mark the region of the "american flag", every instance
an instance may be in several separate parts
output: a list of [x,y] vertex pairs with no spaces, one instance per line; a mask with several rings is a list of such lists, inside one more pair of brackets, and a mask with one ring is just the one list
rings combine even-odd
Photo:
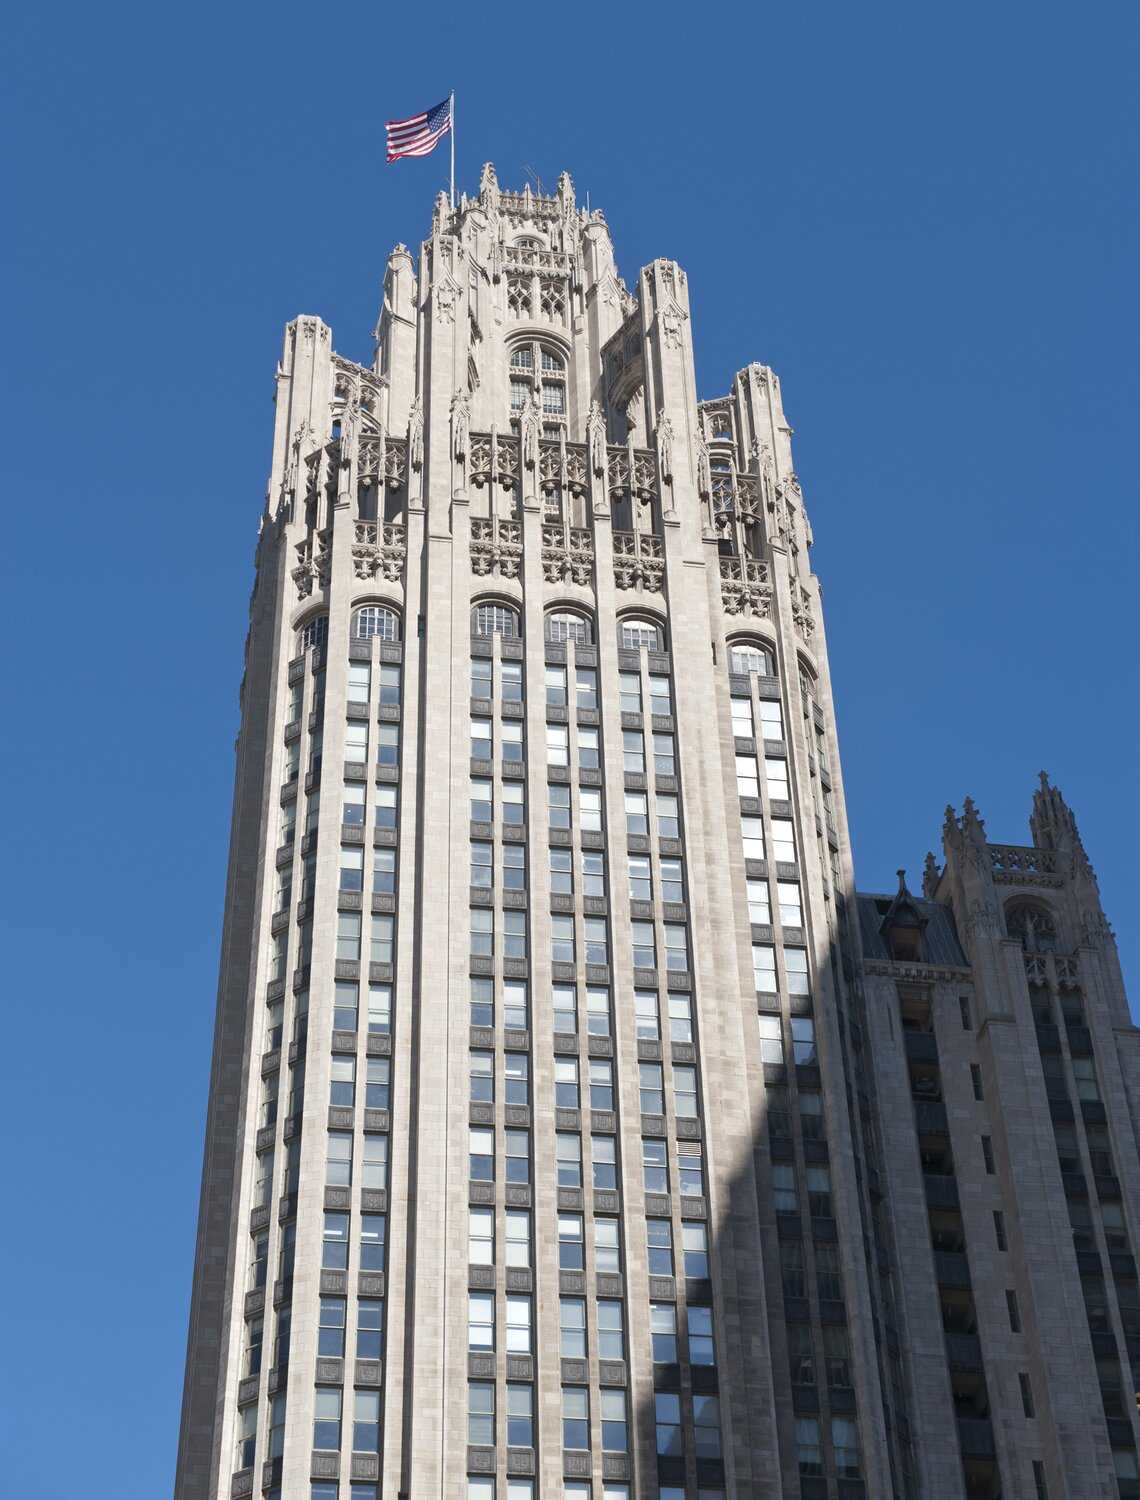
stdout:
[[387,122],[387,162],[391,163],[404,156],[425,156],[433,150],[443,136],[449,132],[452,126],[451,97],[429,110],[403,120]]

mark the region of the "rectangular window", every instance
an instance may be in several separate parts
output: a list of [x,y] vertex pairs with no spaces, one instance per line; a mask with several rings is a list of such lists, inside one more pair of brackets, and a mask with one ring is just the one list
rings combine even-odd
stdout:
[[684,901],[684,882],[682,860],[663,857],[660,862],[660,880],[662,901],[669,903],[680,903]]
[[684,924],[665,923],[664,928],[664,938],[666,953],[666,969],[672,971],[687,971],[689,967],[689,958],[687,940],[687,930]]
[[647,1219],[647,1252],[648,1274],[656,1276],[671,1277],[674,1273],[672,1241],[672,1226],[668,1219]]
[[[583,932],[585,947],[585,960],[588,965],[607,965],[609,960],[607,928],[605,919],[600,917],[584,917],[583,922]],[[590,856],[584,855],[584,860]]]
[[594,1236],[595,1268],[600,1273],[620,1274],[621,1270],[620,1229],[618,1220],[611,1218],[600,1218],[596,1217],[594,1221]]
[[399,762],[399,725],[390,723],[381,723],[377,728],[377,765],[381,766],[396,767]]
[[765,769],[765,778],[769,799],[787,801],[790,797],[786,759],[766,756],[764,763]]
[[518,959],[527,957],[527,935],[526,912],[516,910],[507,910],[502,913],[504,938],[503,949],[505,957]]
[[332,1058],[330,1077],[330,1106],[352,1108],[355,1101],[355,1057],[336,1053]]
[[553,962],[573,964],[576,956],[574,916],[556,914],[551,916],[551,955]]
[[771,919],[768,883],[763,879],[748,879],[746,883],[750,923],[760,925],[770,925]]
[[471,989],[470,1024],[474,1026],[491,1027],[494,1023],[494,985],[490,978],[472,977],[470,981]]
[[789,995],[810,995],[810,982],[808,970],[806,949],[797,948],[784,948],[784,961]]
[[616,1141],[614,1137],[596,1135],[591,1137],[592,1186],[597,1190],[617,1190]]
[[370,959],[372,963],[391,965],[393,958],[395,917],[388,915],[373,915],[371,926]]
[[689,1357],[690,1363],[694,1365],[715,1366],[716,1362],[712,1309],[707,1306],[696,1306],[690,1304],[687,1309],[687,1328]]
[[342,1393],[339,1388],[317,1386],[315,1390],[313,1439],[312,1448],[322,1450],[339,1450],[341,1441],[341,1411]]
[[384,1215],[376,1214],[361,1214],[360,1267],[361,1271],[382,1271],[385,1267],[386,1220]]
[[494,1230],[495,1222],[494,1210],[490,1208],[469,1207],[468,1262],[472,1265],[493,1265],[495,1240]]
[[966,996],[959,996],[959,1003],[962,1026],[964,1030],[972,1030],[972,1021],[969,998]]
[[473,699],[480,700],[490,700],[492,696],[492,680],[493,664],[489,658],[474,658],[471,662],[471,681],[470,694]]
[[567,1131],[558,1131],[555,1137],[555,1154],[559,1188],[582,1188],[582,1136],[573,1136]]
[[763,860],[765,856],[765,845],[762,819],[754,816],[741,816],[741,832],[744,855],[746,859]]
[[577,1028],[576,990],[572,985],[560,985],[552,986],[554,1032],[564,1034],[574,1034]]
[[495,1347],[495,1319],[494,1304],[495,1300],[493,1292],[468,1292],[468,1347],[470,1352],[492,1352]]
[[396,664],[381,664],[379,668],[380,691],[379,700],[382,706],[399,706],[401,699],[401,667]]
[[778,701],[760,700],[758,705],[760,722],[760,737],[765,740],[780,741],[784,738],[781,707]]
[[322,1269],[347,1270],[348,1256],[349,1214],[340,1212],[325,1212],[323,1224],[322,1255]]
[[675,1115],[680,1118],[699,1118],[699,1111],[697,1089],[697,1071],[695,1067],[675,1065],[673,1069],[674,1099]]
[[992,1175],[995,1173],[995,1165],[991,1139],[988,1135],[981,1135],[981,1141],[982,1151],[985,1168],[987,1174]]
[[479,889],[490,889],[493,885],[493,845],[488,842],[479,842],[473,841],[470,846],[470,886]]
[[533,1446],[533,1388],[530,1384],[508,1383],[506,1389],[507,1415],[507,1444],[514,1448],[529,1448]]
[[777,994],[777,988],[774,947],[769,944],[752,944],[752,954],[755,990],[761,994]]
[[525,792],[522,782],[507,782],[502,785],[502,820],[505,825],[520,826],[525,823]]
[[502,848],[502,883],[504,889],[522,891],[526,889],[526,846],[522,844],[505,844]]
[[631,901],[648,901],[652,899],[651,861],[647,856],[629,855],[628,860],[629,892]]
[[603,1388],[599,1394],[602,1446],[603,1452],[628,1453],[628,1431],[626,1397],[625,1389]]
[[584,1299],[565,1297],[560,1299],[560,1353],[563,1358],[585,1358],[587,1353],[586,1334],[586,1305]]
[[672,1042],[692,1042],[694,1038],[692,1021],[691,998],[688,994],[670,992],[667,997],[667,1005],[669,1021],[669,1035]]
[[646,794],[626,791],[624,798],[627,824],[627,834],[637,836],[647,835],[649,831],[648,812],[648,800]]
[[592,1110],[613,1111],[614,1105],[613,1067],[611,1061],[604,1059],[589,1059],[589,1074],[590,1106]]
[[318,1356],[343,1357],[345,1345],[346,1301],[343,1297],[321,1296],[319,1305]]
[[568,705],[567,686],[567,673],[565,667],[546,665],[545,673],[546,702],[548,706],[563,707]]
[[504,763],[521,763],[525,757],[523,724],[517,721],[506,721],[501,726],[501,756]]
[[571,1057],[556,1057],[554,1063],[555,1105],[560,1108],[575,1109],[579,1108],[579,1086],[578,1059]]
[[579,711],[596,711],[598,707],[597,676],[596,670],[592,668],[576,667],[576,706]]
[[[673,1393],[656,1393],[654,1399],[656,1451],[658,1455],[682,1459],[684,1452],[680,1396]],[[664,1495],[666,1491],[660,1490],[658,1495]],[[683,1488],[678,1492],[683,1496]]]
[[642,709],[641,682],[640,674],[631,672],[621,672],[619,676],[619,700],[621,713],[641,713]]
[[1007,1309],[1011,1333],[1021,1333],[1021,1324],[1019,1306],[1015,1290],[1007,1288],[1006,1295]]
[[680,1141],[676,1143],[676,1155],[678,1188],[680,1193],[685,1196],[700,1197],[703,1193],[703,1172],[702,1149],[700,1142]]
[[655,970],[656,964],[655,930],[652,922],[642,921],[635,921],[630,924],[634,967]]
[[640,1109],[643,1114],[662,1114],[664,1110],[663,1071],[660,1064],[649,1062],[639,1062],[640,1090]]
[[629,774],[644,774],[646,769],[644,736],[640,730],[623,730],[623,761],[625,772]]
[[639,1039],[658,1040],[660,1035],[658,1012],[658,998],[655,990],[635,990],[636,1035]]
[[794,863],[796,858],[793,828],[792,822],[788,819],[772,818],[773,858],[779,863]]
[[347,695],[347,702],[368,703],[370,696],[371,668],[368,662],[350,662],[348,668]]
[[708,1279],[710,1275],[708,1249],[707,1230],[704,1224],[694,1221],[685,1221],[682,1225],[682,1238],[684,1273],[687,1278],[698,1279]]
[[562,1387],[562,1447],[567,1450],[588,1450],[590,1446],[589,1423],[589,1395],[587,1387]]
[[778,881],[776,885],[781,923],[785,926],[802,927],[802,916],[800,886],[795,882]]
[[577,731],[578,763],[579,769],[595,770],[600,768],[600,744],[599,731],[595,728],[584,726],[579,726]]
[[504,1028],[525,1031],[528,1024],[527,986],[525,980],[507,979],[503,981],[503,1022]]
[[487,908],[470,908],[470,952],[472,956],[489,957],[494,954],[494,912]]
[[375,789],[376,809],[375,826],[379,829],[395,829],[398,821],[398,808],[397,789],[392,786],[380,786]]
[[1030,1379],[1029,1375],[1025,1372],[1020,1372],[1018,1377],[1024,1416],[1028,1419],[1033,1419],[1035,1415],[1035,1409]]
[[654,732],[652,738],[655,774],[663,776],[674,776],[676,771],[674,738],[671,734]]
[[469,1178],[473,1181],[492,1181],[494,1177],[494,1130],[488,1127],[469,1127]]
[[774,1163],[772,1167],[772,1189],[774,1210],[778,1213],[797,1213],[799,1206],[794,1167],[786,1163]]
[[795,1439],[798,1467],[800,1475],[806,1477],[822,1476],[823,1472],[822,1451],[820,1445],[820,1434],[819,1419],[799,1417],[795,1419]]
[[549,784],[548,789],[548,824],[551,829],[571,829],[571,793],[568,785]]
[[567,726],[548,723],[546,727],[547,765],[554,767],[567,767],[569,763],[569,732]]
[[999,1251],[1003,1252],[1007,1251],[1007,1245],[1003,1213],[999,1211],[993,1211],[993,1215],[996,1245]]
[[810,1018],[800,1017],[791,1017],[791,1025],[794,1060],[797,1066],[815,1066],[818,1060],[816,1052],[814,1034],[814,1023]]
[[389,1034],[391,1029],[391,986],[384,984],[370,984],[368,991],[368,1033],[373,1034]]
[[[352,1447],[354,1452],[375,1453],[379,1451],[380,1417],[380,1392],[376,1390],[357,1389],[354,1393],[354,1414]],[[377,1331],[375,1347],[379,1348],[379,1332]],[[371,1303],[378,1309],[381,1303]],[[362,1308],[368,1305],[361,1303]]]
[[505,1133],[505,1165],[507,1182],[525,1184],[530,1182],[530,1139],[528,1130],[508,1129]]
[[587,1012],[587,1031],[590,1036],[609,1036],[611,1032],[609,991],[604,988],[590,986],[586,990]]
[[581,856],[582,866],[582,886],[584,895],[589,897],[606,898],[605,862],[605,856],[603,852],[583,851]]
[[363,1137],[363,1153],[362,1184],[365,1189],[384,1189],[387,1184],[388,1135],[369,1133]]
[[801,1089],[798,1096],[802,1136],[804,1140],[821,1141],[825,1139],[825,1133],[822,1106],[822,1095],[816,1092],[805,1091]]
[[[828,1218],[832,1216],[832,1200],[829,1168],[809,1165],[804,1169],[809,1202],[809,1211],[812,1218]],[[818,1249],[821,1253],[827,1247],[819,1245]],[[817,1269],[819,1258],[817,1254]]]
[[680,839],[680,823],[679,800],[676,795],[658,793],[656,797],[656,820],[658,837],[662,839]]
[[367,763],[368,755],[368,724],[350,720],[346,725],[345,736],[344,761],[363,765]]
[[642,1144],[643,1183],[645,1192],[664,1194],[669,1191],[666,1146],[666,1142],[660,1139],[643,1137]]
[[346,1186],[352,1183],[352,1158],[353,1138],[351,1132],[329,1132],[327,1139],[326,1172],[326,1184],[333,1186]]
[[487,760],[492,759],[492,720],[482,718],[472,718],[471,725],[470,754],[472,759]]
[[494,1382],[470,1381],[468,1385],[468,1443],[477,1446],[492,1446],[494,1442]]
[[739,798],[757,798],[759,794],[758,769],[754,756],[747,754],[736,754],[735,759],[737,790]]
[[500,665],[500,681],[501,697],[503,701],[516,702],[523,702],[524,690],[523,667],[522,662],[502,661]]
[[373,850],[373,887],[375,893],[394,894],[396,887],[396,850],[380,847]]
[[559,1266],[561,1270],[577,1271],[583,1270],[585,1265],[584,1252],[583,1218],[579,1215],[569,1215],[559,1214],[558,1220]]
[[742,696],[732,696],[730,705],[731,723],[734,737],[738,738],[751,739],[754,731],[751,699]]
[[982,1076],[980,1066],[976,1064],[971,1064],[970,1067],[972,1087],[974,1098],[979,1101],[984,1099]]
[[861,1472],[857,1424],[853,1418],[833,1417],[831,1421],[831,1434],[837,1474],[842,1479],[859,1479]]
[[599,1299],[596,1304],[598,1339],[598,1357],[604,1359],[620,1360],[625,1358],[623,1305],[618,1299]]
[[698,1459],[720,1459],[721,1453],[719,1397],[694,1393],[693,1400],[693,1417],[694,1449]]
[[668,676],[654,674],[650,674],[648,681],[651,713],[662,716],[669,716],[673,712],[670,680]]

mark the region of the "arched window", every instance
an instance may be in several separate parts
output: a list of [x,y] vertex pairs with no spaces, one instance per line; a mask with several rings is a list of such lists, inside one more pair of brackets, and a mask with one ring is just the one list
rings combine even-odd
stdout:
[[393,609],[377,605],[368,605],[357,609],[352,616],[351,638],[355,640],[367,640],[377,636],[383,641],[398,642],[400,638],[400,617]]
[[505,638],[516,639],[520,637],[519,617],[517,611],[511,606],[493,602],[486,602],[476,606],[472,618],[474,635],[479,638],[489,638],[497,634]]
[[718,411],[711,414],[709,421],[710,436],[714,440],[724,440],[731,439],[731,421],[728,412]]
[[622,649],[637,650],[643,647],[651,651],[660,651],[664,649],[661,629],[655,622],[641,618],[627,618],[619,621],[619,642]]
[[567,411],[567,392],[566,361],[564,355],[554,347],[536,340],[515,344],[510,351],[510,406],[513,413],[521,412],[533,392],[543,413],[544,437],[557,439],[565,423]]
[[298,633],[298,648],[301,653],[312,647],[323,647],[327,640],[328,626],[328,615],[318,615],[311,618],[302,625]]
[[774,665],[771,653],[767,648],[755,642],[737,642],[730,645],[729,652],[729,669],[732,674],[774,676]]
[[559,643],[573,640],[576,644],[587,645],[592,644],[593,639],[591,622],[582,615],[568,611],[550,612],[546,617],[545,624],[546,639],[552,642]]
[[1024,902],[1010,905],[1006,910],[1006,925],[1009,936],[1019,938],[1025,951],[1030,952],[1054,951],[1057,946],[1057,935],[1052,915],[1047,909],[1038,905]]

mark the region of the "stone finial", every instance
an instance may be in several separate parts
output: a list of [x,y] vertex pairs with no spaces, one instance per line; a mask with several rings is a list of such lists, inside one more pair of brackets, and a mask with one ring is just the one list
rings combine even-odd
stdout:
[[941,877],[941,872],[935,857],[932,851],[928,851],[925,857],[923,876],[923,893],[926,899],[930,900],[934,899]]
[[1039,773],[1039,789],[1034,793],[1032,810],[1029,822],[1034,847],[1070,853],[1076,867],[1091,870],[1073,812],[1059,789],[1050,783],[1047,773],[1043,771]]
[[955,810],[952,805],[947,804],[944,813],[944,819],[942,832],[944,847],[954,846],[960,839],[960,831]]
[[594,474],[600,477],[606,472],[607,461],[606,440],[606,425],[600,404],[595,399],[591,404],[586,424],[590,463]]
[[483,166],[481,172],[479,197],[485,208],[489,210],[496,210],[499,205],[499,195],[500,191],[494,166],[491,162],[486,162]]
[[564,217],[571,217],[575,211],[575,194],[572,180],[568,172],[564,171],[559,174],[557,182],[557,196],[560,201]]
[[985,825],[972,798],[968,795],[964,800],[963,807],[962,830],[966,837],[976,842],[985,842]]

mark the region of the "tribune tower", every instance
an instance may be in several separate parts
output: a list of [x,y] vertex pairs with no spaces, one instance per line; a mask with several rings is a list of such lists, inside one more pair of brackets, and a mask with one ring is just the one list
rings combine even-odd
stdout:
[[[945,1186],[929,1223],[923,1194],[932,1148],[952,1152],[927,1076],[945,1006],[973,1029],[943,1050],[962,1078],[997,1025],[1014,1028],[985,1082],[999,1110],[1000,1067],[1029,1067],[1038,1045],[1022,937],[1047,910],[1032,892],[1008,937],[985,838],[963,820],[922,898],[855,898],[821,602],[778,377],[753,363],[714,401],[697,399],[687,276],[674,261],[656,260],[625,286],[603,214],[580,209],[566,175],[553,196],[502,191],[489,165],[474,199],[437,200],[429,238],[389,256],[372,367],[339,357],[319,317],[289,323],[277,376],[274,452],[251,611],[176,1500],[725,1500],[730,1497],[1034,1496],[1101,1496],[1134,1447],[1134,1402],[1111,1428],[1085,1324],[1058,1349],[1023,1353],[1038,1405],[1028,1434],[998,1418],[1020,1394],[1007,1346],[946,1317],[941,1274],[969,1278],[970,1244],[935,1249],[961,1205]],[[1052,1277],[1081,1290],[1058,1170],[1031,1200],[1053,1238],[1025,1247],[1023,1327],[1069,1325],[1040,1300]],[[1120,990],[1090,1042],[1137,1060]],[[1010,1239],[1022,1245],[1016,1174],[1004,1153],[994,1184]],[[1037,819],[1068,873],[1074,838],[1047,790]],[[1045,1082],[1033,1113],[1018,1094],[1020,1142],[1053,1138]],[[1118,1387],[1129,1382],[1125,1304],[1112,1297]],[[1126,1067],[1118,1065],[1108,1129],[1128,1130]],[[1069,995],[1059,959],[1032,951],[1048,993]],[[1119,1138],[1115,1181],[1134,1187],[1136,1140]],[[970,1369],[967,1415],[949,1338]],[[1100,915],[1077,935],[1108,952]],[[1053,1405],[1062,1362],[1081,1372]]]

